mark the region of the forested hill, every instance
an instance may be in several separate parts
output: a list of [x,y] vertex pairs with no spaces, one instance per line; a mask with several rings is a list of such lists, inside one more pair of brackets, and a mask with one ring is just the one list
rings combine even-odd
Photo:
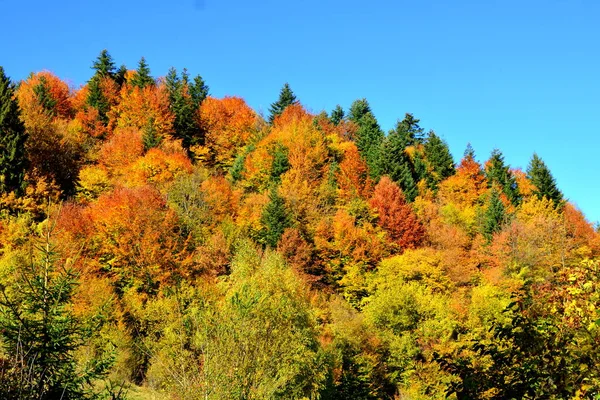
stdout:
[[412,113],[401,116],[394,130],[384,133],[365,99],[316,115],[307,112],[286,83],[264,118],[238,97],[213,98],[203,78],[174,69],[155,79],[143,57],[137,69],[118,68],[106,50],[93,63],[93,75],[83,87],[73,88],[48,71],[33,73],[23,82],[12,82],[0,68],[0,352],[0,398],[33,399],[129,398],[134,399],[458,399],[595,398],[600,392],[600,236],[558,187],[546,163],[535,153],[524,170],[507,165],[500,149],[482,157],[470,145],[456,165],[446,143],[434,131],[425,131]]

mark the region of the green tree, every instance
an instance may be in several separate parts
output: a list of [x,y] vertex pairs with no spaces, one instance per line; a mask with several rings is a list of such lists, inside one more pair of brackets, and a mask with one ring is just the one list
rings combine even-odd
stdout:
[[419,126],[420,120],[415,118],[412,113],[406,113],[405,117],[402,121],[398,121],[396,126],[395,131],[398,135],[402,137],[406,144],[405,147],[418,143],[422,143],[424,139],[424,129]]
[[330,121],[335,125],[339,125],[344,118],[345,117],[345,113],[341,106],[337,105],[335,109],[331,112]]
[[47,114],[51,116],[55,116],[56,112],[55,108],[56,104],[56,100],[53,99],[50,93],[47,81],[45,76],[40,76],[40,82],[33,89],[39,103]]
[[142,57],[138,64],[138,68],[133,75],[131,81],[131,85],[135,87],[143,88],[147,86],[150,86],[155,84],[154,78],[150,75],[150,69],[144,57]]
[[110,108],[108,101],[103,93],[101,85],[102,79],[106,78],[115,79],[115,65],[112,58],[105,48],[100,54],[91,68],[95,70],[95,73],[88,83],[88,90],[87,103],[88,105],[97,109],[99,114],[100,119],[106,126],[109,120],[107,114]]
[[143,130],[143,134],[142,138],[145,152],[151,149],[159,146],[162,141],[162,137],[157,131],[155,125],[155,120],[151,116]]
[[488,243],[492,240],[494,234],[500,231],[506,218],[505,208],[500,198],[500,194],[494,186],[491,191],[487,207],[484,214],[482,232]]
[[291,226],[290,218],[283,198],[279,195],[276,187],[272,187],[269,197],[269,201],[264,209],[261,217],[261,221],[264,226],[262,238],[262,243],[272,248],[276,248],[278,243],[282,236],[285,229]]
[[25,144],[27,137],[24,126],[20,118],[20,110],[17,102],[14,96],[14,86],[8,77],[4,74],[4,69],[0,66],[0,194],[12,191],[21,191],[23,187],[23,181],[27,164],[27,159],[25,153]]
[[271,177],[272,181],[276,182],[280,182],[282,174],[289,170],[290,166],[288,155],[288,149],[284,146],[282,144],[278,144],[272,152],[273,158],[271,170]]
[[280,92],[279,98],[276,102],[272,103],[270,107],[270,111],[269,122],[272,123],[275,117],[281,115],[286,108],[290,105],[299,103],[297,99],[290,87],[288,83],[285,83]]
[[16,271],[17,277],[12,284],[0,287],[0,338],[10,358],[2,367],[0,389],[0,397],[4,398],[49,400],[58,399],[80,399],[95,398],[96,394],[94,384],[107,373],[113,362],[113,355],[103,352],[84,365],[80,365],[76,357],[76,351],[89,342],[102,320],[99,316],[88,321],[76,316],[72,310],[74,292],[77,286],[77,275],[74,269],[63,263],[57,265],[58,259],[50,240],[50,229],[47,229],[43,243],[37,247],[38,257],[30,256],[31,260],[17,259]]
[[405,150],[408,145],[407,137],[401,133],[397,129],[391,131],[384,140],[381,148],[380,165],[380,170],[382,175],[387,175],[399,185],[406,197],[407,201],[412,202],[418,194],[418,190],[416,184],[414,175],[412,162]]
[[113,78],[115,73],[115,65],[113,60],[111,56],[106,49],[103,49],[91,68],[95,70],[95,76],[104,77],[108,77]]
[[557,187],[556,182],[549,169],[544,162],[535,152],[527,169],[527,175],[536,188],[534,192],[540,199],[546,197],[551,200],[557,205],[560,205],[563,201],[563,196],[561,192]]
[[358,125],[358,129],[356,136],[356,144],[361,156],[368,165],[370,176],[374,178],[381,176],[380,163],[381,148],[384,138],[384,134],[371,110],[370,106],[365,98],[353,102],[350,108],[349,119]]
[[428,184],[431,189],[436,190],[439,183],[451,176],[455,173],[454,161],[450,153],[448,145],[438,136],[432,131],[430,131],[424,145],[424,154],[429,166],[429,172],[426,177]]
[[509,170],[509,166],[505,165],[503,156],[499,149],[494,149],[489,160],[486,164],[485,173],[488,183],[488,187],[492,187],[494,185],[498,185],[501,190],[508,198],[512,204],[517,205],[521,202],[521,197],[515,177]]
[[196,76],[190,84],[189,75],[184,68],[180,78],[175,68],[171,68],[168,73],[165,79],[165,83],[169,94],[170,106],[175,116],[174,126],[175,132],[175,136],[182,139],[184,147],[188,148],[193,145],[204,143],[204,135],[198,124],[196,117],[196,113],[201,104],[208,94],[209,89],[200,76]]

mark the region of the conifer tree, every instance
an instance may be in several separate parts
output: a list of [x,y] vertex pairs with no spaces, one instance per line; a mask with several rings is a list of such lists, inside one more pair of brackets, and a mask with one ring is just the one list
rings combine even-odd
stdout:
[[142,138],[145,152],[160,145],[162,140],[162,136],[157,132],[155,125],[155,121],[153,117],[151,117],[146,125],[143,130],[143,134]]
[[165,83],[169,94],[170,106],[175,116],[174,126],[175,132],[175,136],[182,139],[184,147],[188,148],[193,145],[199,144],[203,144],[204,140],[203,132],[198,125],[195,115],[196,112],[208,94],[209,89],[199,75],[195,77],[193,82],[190,84],[188,72],[184,69],[180,78],[175,68],[171,68],[168,73],[165,79]]
[[92,67],[95,71],[95,73],[88,83],[88,91],[87,104],[97,109],[99,114],[100,119],[105,125],[108,124],[108,118],[107,114],[110,108],[108,101],[102,91],[101,80],[107,78],[114,79],[115,75],[115,65],[108,51],[105,48],[100,54]]
[[335,125],[339,125],[344,118],[345,114],[345,113],[341,106],[337,105],[335,109],[331,112],[330,121]]
[[291,225],[288,213],[286,209],[284,199],[278,194],[277,187],[272,187],[269,197],[269,202],[264,209],[261,217],[261,221],[265,228],[264,228],[262,240],[265,245],[275,249],[282,236],[285,229]]
[[93,359],[84,367],[78,364],[75,354],[76,350],[85,344],[99,326],[95,321],[90,325],[85,322],[72,311],[73,296],[77,283],[75,271],[67,266],[57,266],[57,258],[48,232],[44,243],[37,248],[39,255],[27,262],[23,261],[18,270],[19,276],[16,281],[19,290],[10,290],[4,286],[0,287],[0,335],[1,341],[10,357],[7,362],[11,364],[0,384],[0,398],[39,399],[45,400],[62,399],[83,399],[92,397],[94,393],[93,382],[105,375],[113,361],[112,355],[105,354]]
[[415,118],[412,113],[406,113],[405,117],[402,121],[398,121],[396,126],[395,131],[400,137],[402,137],[406,144],[405,147],[407,147],[423,141],[424,137],[424,129],[419,126],[420,120]]
[[553,201],[557,205],[561,204],[563,200],[563,196],[561,192],[557,187],[556,182],[549,169],[541,158],[540,158],[535,152],[527,169],[527,175],[536,188],[534,192],[540,199],[545,197]]
[[371,110],[366,98],[354,101],[350,108],[349,119],[358,125],[358,130],[356,134],[356,145],[362,157],[368,165],[370,176],[374,178],[381,176],[380,159],[382,143],[384,139],[384,134]]
[[486,163],[485,174],[488,181],[488,187],[495,185],[499,186],[504,194],[508,197],[512,204],[517,205],[521,202],[521,196],[514,175],[510,172],[509,167],[504,164],[504,158],[502,154],[498,149],[494,149],[488,162]]
[[484,214],[482,232],[488,243],[492,242],[493,235],[501,230],[502,226],[506,217],[505,208],[500,197],[500,192],[494,187],[491,191],[487,207]]
[[426,177],[428,184],[431,189],[436,190],[439,183],[451,176],[455,173],[455,168],[453,159],[451,155],[447,144],[438,136],[432,131],[430,131],[424,145],[424,153],[430,168],[430,172]]
[[14,86],[8,77],[4,74],[4,69],[0,66],[0,194],[12,191],[20,191],[23,186],[23,181],[27,164],[25,152],[25,142],[27,137],[24,126],[20,118],[20,110],[14,95]]
[[155,81],[150,74],[150,70],[148,64],[143,56],[138,63],[138,68],[135,72],[130,82],[132,86],[141,88],[142,89],[147,86],[154,85]]
[[406,137],[397,132],[399,130],[392,130],[384,140],[381,151],[380,168],[382,175],[387,175],[395,182],[399,185],[406,197],[407,201],[412,202],[416,197],[418,192],[415,180],[413,174],[413,168],[411,160],[405,150],[407,146]]
[[293,104],[297,104],[298,100],[291,89],[288,83],[285,83],[280,92],[279,97],[277,101],[271,104],[270,111],[269,122],[273,124],[275,117],[280,115],[287,107]]
[[56,100],[53,99],[50,93],[46,77],[42,76],[40,78],[40,83],[36,85],[33,89],[34,92],[37,97],[39,103],[42,107],[46,113],[47,113],[51,116],[55,116],[56,112],[55,108],[56,104]]
[[104,77],[108,77],[113,78],[115,71],[115,65],[113,60],[111,56],[105,48],[100,54],[94,63],[92,67],[95,71],[95,76]]

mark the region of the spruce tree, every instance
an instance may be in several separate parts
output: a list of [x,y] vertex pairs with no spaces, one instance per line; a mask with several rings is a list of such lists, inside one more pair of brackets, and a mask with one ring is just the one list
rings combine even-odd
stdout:
[[412,113],[406,113],[405,117],[402,121],[398,121],[396,126],[395,131],[398,135],[402,137],[406,144],[405,147],[413,145],[417,143],[422,143],[424,138],[424,129],[419,126],[420,120],[415,118]]
[[203,100],[207,97],[209,89],[199,75],[190,83],[189,76],[185,68],[179,78],[176,68],[171,68],[166,76],[165,81],[170,101],[170,107],[175,116],[174,126],[175,136],[181,139],[184,147],[188,148],[193,145],[204,143],[204,136],[202,131],[198,125],[195,115]]
[[40,83],[34,86],[33,90],[37,98],[39,103],[47,114],[51,116],[55,116],[56,110],[55,111],[56,102],[51,95],[46,78],[44,76],[40,76]]
[[535,152],[527,169],[527,175],[536,188],[534,192],[540,199],[545,197],[553,201],[556,205],[560,205],[563,201],[563,195],[556,185],[556,182],[549,169],[544,162]]
[[269,122],[273,124],[275,117],[281,115],[285,109],[289,106],[293,104],[297,104],[298,100],[291,89],[288,83],[285,83],[280,92],[279,97],[277,101],[271,104],[270,111]]
[[345,113],[341,106],[337,105],[335,109],[331,112],[330,121],[332,123],[335,125],[339,125],[344,118],[345,114]]
[[381,150],[380,161],[380,170],[382,175],[387,175],[399,185],[406,197],[407,201],[412,202],[416,197],[418,193],[414,175],[412,162],[409,156],[405,151],[407,144],[404,136],[399,134],[397,130],[392,130],[384,140]]
[[429,166],[430,171],[426,178],[429,187],[434,190],[437,190],[438,184],[455,173],[454,161],[450,153],[448,145],[438,136],[432,131],[430,131],[424,145],[424,154]]
[[284,145],[278,144],[274,149],[272,153],[273,157],[272,165],[271,170],[271,180],[274,182],[279,182],[281,175],[289,170],[290,166],[288,155],[288,150]]
[[57,265],[58,261],[48,234],[45,242],[38,247],[38,254],[29,261],[19,260],[18,275],[13,288],[0,286],[0,340],[10,357],[3,362],[10,364],[0,383],[0,398],[54,400],[52,399],[81,399],[92,398],[94,394],[94,381],[104,376],[114,361],[111,354],[104,354],[91,360],[83,367],[78,363],[75,352],[87,343],[99,325],[100,318],[92,319],[89,324],[76,315],[72,310],[74,293],[77,285],[76,271],[64,265]]
[[498,149],[494,149],[489,160],[486,164],[485,173],[488,183],[488,187],[491,187],[495,184],[499,186],[504,194],[508,197],[512,204],[517,205],[521,202],[521,197],[515,177],[509,170],[509,166],[505,165],[503,155]]
[[369,173],[372,178],[377,178],[381,176],[381,149],[384,138],[384,134],[371,110],[366,98],[354,101],[350,108],[349,119],[358,125],[358,130],[355,137],[356,145],[362,157],[366,162],[369,168]]
[[155,121],[153,117],[151,117],[146,125],[143,130],[143,134],[142,138],[145,152],[160,145],[162,140],[162,136],[157,132],[155,125]]
[[115,65],[110,55],[107,50],[102,50],[102,51],[91,68],[95,70],[95,73],[88,83],[88,91],[87,104],[97,109],[101,121],[106,125],[108,124],[108,118],[107,114],[110,108],[108,101],[103,93],[101,83],[104,78],[115,79]]
[[289,216],[285,206],[284,199],[278,194],[277,187],[272,187],[269,197],[269,202],[264,209],[261,217],[261,221],[264,226],[262,238],[263,244],[272,248],[276,247],[286,228],[287,228],[291,225]]
[[95,76],[104,77],[108,77],[113,78],[115,71],[115,66],[114,62],[112,58],[106,49],[103,49],[91,68],[95,70]]
[[27,136],[25,131],[25,127],[20,119],[20,110],[17,102],[14,96],[14,86],[8,77],[4,74],[4,70],[0,65],[0,194],[15,191],[18,193],[23,189],[23,181],[27,165],[27,161],[25,153],[25,144]]
[[141,88],[142,89],[147,86],[150,86],[155,84],[154,80],[150,74],[150,69],[144,57],[142,57],[138,64],[138,68],[133,75],[130,82],[132,86]]
[[490,243],[494,234],[500,231],[504,222],[506,217],[505,208],[500,197],[499,191],[494,187],[491,191],[487,207],[484,214],[482,230],[483,235],[489,244]]

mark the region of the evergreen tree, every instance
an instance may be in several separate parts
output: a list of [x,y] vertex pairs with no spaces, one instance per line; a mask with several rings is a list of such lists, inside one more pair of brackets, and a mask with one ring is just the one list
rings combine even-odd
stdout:
[[464,160],[465,159],[469,159],[473,161],[475,161],[475,152],[471,144],[472,143],[468,143],[463,155]]
[[189,76],[185,68],[179,78],[175,68],[171,68],[166,77],[165,82],[169,95],[171,109],[175,116],[174,126],[175,132],[175,136],[182,139],[184,147],[188,148],[193,145],[199,144],[203,144],[204,138],[203,132],[198,125],[195,115],[202,102],[208,95],[208,88],[200,76],[196,76],[193,83],[189,83]]
[[358,125],[358,130],[356,134],[356,145],[362,157],[366,162],[369,168],[370,177],[377,178],[381,175],[380,161],[381,149],[384,138],[384,134],[372,112],[366,98],[354,101],[350,108],[349,119]]
[[397,130],[392,130],[384,140],[381,151],[380,161],[380,170],[382,174],[388,176],[399,185],[405,195],[407,201],[412,202],[416,197],[418,192],[413,172],[413,168],[411,159],[405,151],[406,145],[405,137],[399,134]]
[[536,188],[534,192],[540,199],[546,197],[551,200],[557,205],[561,204],[563,201],[563,195],[557,186],[554,178],[549,169],[544,162],[535,152],[527,169],[527,175]]
[[272,248],[276,247],[286,228],[287,228],[291,225],[288,213],[286,209],[284,199],[279,195],[276,187],[272,187],[269,197],[270,202],[266,205],[261,217],[261,221],[265,228],[263,232],[262,239],[263,244]]
[[93,359],[84,366],[79,365],[75,356],[75,351],[88,342],[101,319],[93,320],[88,324],[75,315],[72,309],[73,296],[77,283],[75,270],[64,266],[56,267],[57,258],[50,243],[50,236],[48,232],[44,245],[39,247],[39,259],[33,259],[29,262],[22,262],[18,270],[20,275],[15,283],[16,287],[12,289],[2,286],[0,290],[0,338],[10,358],[6,361],[12,365],[5,370],[0,388],[0,397],[7,398],[52,400],[57,399],[81,399],[92,398],[94,394],[93,382],[107,373],[113,361],[112,355],[104,355]]
[[288,156],[288,150],[284,145],[278,144],[275,148],[272,154],[273,158],[271,170],[271,177],[272,181],[276,182],[280,182],[280,176],[287,171],[290,167]]
[[112,58],[106,49],[103,49],[100,54],[94,63],[92,67],[95,71],[95,76],[103,77],[107,77],[114,78],[115,66],[114,62]]
[[429,186],[431,189],[436,190],[439,183],[451,176],[455,173],[455,168],[453,159],[451,155],[447,144],[438,136],[432,131],[430,131],[424,145],[424,154],[429,165],[430,171],[426,178]]
[[24,126],[20,118],[20,110],[17,102],[14,96],[14,86],[4,72],[4,68],[0,67],[0,194],[14,191],[21,192],[23,185],[23,181],[27,165],[27,161],[25,153],[25,142],[27,137]]
[[290,87],[286,82],[280,92],[279,99],[275,102],[271,104],[270,111],[269,122],[273,123],[275,117],[281,115],[286,108],[290,105],[299,103],[297,99]]
[[424,137],[424,129],[419,126],[420,120],[415,118],[412,113],[406,113],[405,117],[402,121],[398,121],[396,126],[395,131],[398,135],[402,137],[406,144],[405,147],[407,147],[423,141]]
[[147,151],[160,145],[162,140],[162,136],[157,132],[155,125],[155,121],[153,117],[151,117],[145,127],[144,127],[142,139],[143,140],[144,150]]
[[154,85],[155,81],[150,74],[150,70],[148,65],[144,57],[139,60],[138,68],[133,75],[131,81],[131,86],[138,87],[142,89],[147,86]]
[[56,102],[51,95],[46,78],[42,75],[40,78],[40,83],[35,86],[33,90],[37,98],[39,103],[47,114],[51,116],[55,116],[56,112],[55,108]]
[[521,202],[521,196],[514,175],[510,172],[509,167],[504,164],[504,158],[502,154],[498,149],[494,149],[489,160],[486,164],[485,173],[488,183],[488,187],[491,187],[495,184],[499,186],[504,194],[508,197],[512,204],[517,205]]
[[126,77],[128,71],[126,66],[122,64],[114,75],[114,79],[118,86],[120,87],[125,83]]
[[339,125],[344,118],[345,114],[345,113],[341,106],[337,105],[335,109],[331,112],[330,121],[335,125]]
[[491,191],[489,200],[488,201],[488,205],[485,211],[483,221],[482,232],[488,243],[491,242],[494,234],[500,231],[504,222],[506,217],[505,208],[500,198],[500,194],[494,186]]

